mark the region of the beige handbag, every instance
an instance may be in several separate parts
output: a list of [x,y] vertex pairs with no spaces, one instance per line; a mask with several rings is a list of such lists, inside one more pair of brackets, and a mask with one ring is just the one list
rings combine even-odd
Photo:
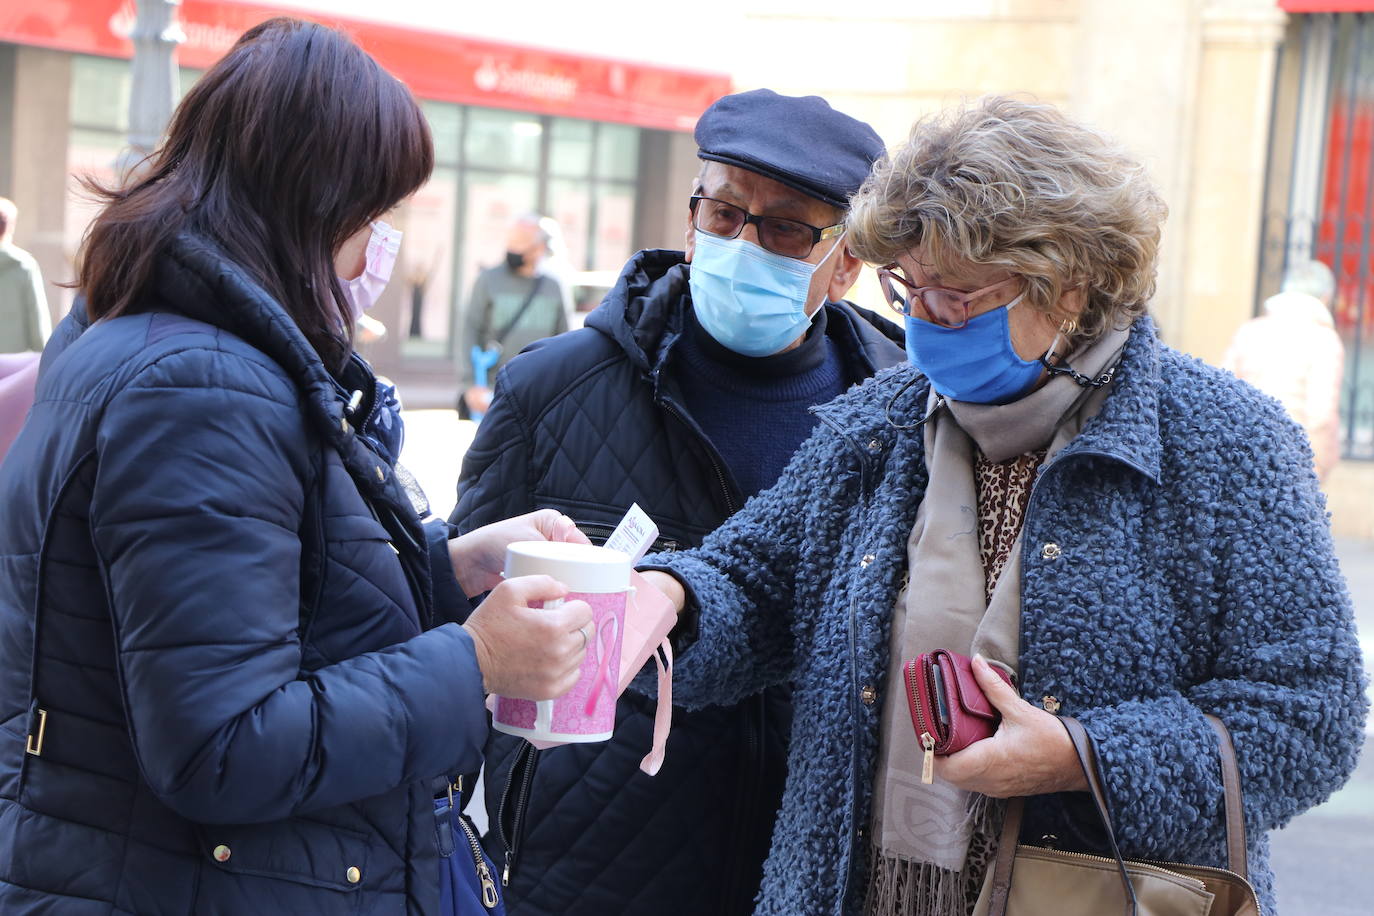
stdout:
[[1248,881],[1243,802],[1234,748],[1223,722],[1210,714],[1206,718],[1218,735],[1225,799],[1229,870],[1186,864],[1123,860],[1116,844],[1090,738],[1083,726],[1071,717],[1061,719],[1074,743],[1113,857],[1087,855],[1018,844],[1025,798],[1010,800],[997,852],[974,910],[974,916],[1102,916],[1123,912],[1128,916],[1259,916],[1260,910],[1255,891]]

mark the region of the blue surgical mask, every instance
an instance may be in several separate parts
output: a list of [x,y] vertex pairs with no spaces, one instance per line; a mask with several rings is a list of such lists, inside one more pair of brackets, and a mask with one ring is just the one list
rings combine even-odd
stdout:
[[840,246],[844,236],[837,239],[830,252],[816,264],[772,253],[742,238],[724,239],[697,230],[688,283],[695,314],[702,327],[724,347],[745,356],[760,357],[777,353],[801,336],[812,319],[804,311],[813,275]]
[[929,378],[936,392],[951,400],[983,404],[1004,404],[1016,400],[1028,392],[1040,377],[1044,368],[1040,360],[1024,360],[1013,348],[1009,328],[1009,310],[1021,301],[1023,295],[1019,295],[1008,304],[971,318],[961,329],[950,329],[913,317],[905,318],[907,354],[911,362]]

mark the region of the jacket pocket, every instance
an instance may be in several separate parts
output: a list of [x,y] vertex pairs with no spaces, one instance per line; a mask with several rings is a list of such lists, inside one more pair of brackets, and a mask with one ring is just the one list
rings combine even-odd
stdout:
[[214,868],[234,875],[272,878],[305,885],[346,892],[357,892],[368,874],[368,858],[371,844],[368,834],[304,819],[291,819],[266,824],[244,825],[197,825],[197,833],[202,852]]

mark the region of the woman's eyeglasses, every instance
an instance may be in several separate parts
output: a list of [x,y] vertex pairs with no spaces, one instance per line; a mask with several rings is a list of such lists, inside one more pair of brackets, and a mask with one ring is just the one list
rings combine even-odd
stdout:
[[[970,306],[973,301],[1018,279],[1015,275],[980,289],[969,292],[935,286],[917,287],[896,272],[896,264],[881,268],[877,272],[884,295],[889,305],[902,316],[928,318],[933,323],[946,328],[957,329],[966,325],[969,319]],[[926,315],[913,315],[912,305],[918,298],[921,303]]]
[[809,256],[817,242],[840,235],[844,224],[820,228],[796,220],[758,216],[730,203],[703,196],[698,195],[690,197],[690,207],[694,228],[719,238],[732,239],[738,237],[747,224],[755,224],[761,246],[768,251],[791,258],[803,259]]

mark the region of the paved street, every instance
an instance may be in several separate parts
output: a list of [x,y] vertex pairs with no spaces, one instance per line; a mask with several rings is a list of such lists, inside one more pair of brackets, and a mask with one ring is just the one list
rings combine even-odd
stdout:
[[[1368,916],[1374,912],[1374,734],[1367,732],[1364,755],[1352,780],[1326,803],[1302,816],[1271,837],[1281,916]],[[1339,540],[1336,549],[1352,593],[1368,671],[1374,661],[1374,541]]]
[[[1369,736],[1358,771],[1347,786],[1325,804],[1305,814],[1271,837],[1281,916],[1370,916],[1374,907],[1374,736]],[[459,419],[452,410],[421,410],[406,412],[407,442],[403,460],[424,485],[436,513],[448,514],[454,501],[458,465],[476,427]],[[1336,548],[1353,596],[1366,659],[1374,660],[1374,541],[1339,540]],[[483,828],[486,822],[481,811],[469,811]]]

